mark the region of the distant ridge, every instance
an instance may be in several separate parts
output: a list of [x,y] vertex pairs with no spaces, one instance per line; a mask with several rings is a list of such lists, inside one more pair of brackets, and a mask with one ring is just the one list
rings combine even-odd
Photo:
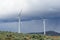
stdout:
[[[60,36],[60,33],[53,31],[46,31],[46,35],[51,36]],[[44,34],[44,32],[40,32],[34,33],[36,32],[32,33],[29,34]]]

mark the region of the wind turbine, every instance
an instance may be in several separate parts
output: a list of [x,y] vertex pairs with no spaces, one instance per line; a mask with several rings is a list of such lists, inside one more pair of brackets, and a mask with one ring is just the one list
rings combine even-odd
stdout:
[[19,21],[18,26],[18,33],[21,33],[21,18],[22,8],[21,11],[19,13],[18,17]]
[[43,19],[43,23],[44,29],[44,36],[46,33],[46,19]]

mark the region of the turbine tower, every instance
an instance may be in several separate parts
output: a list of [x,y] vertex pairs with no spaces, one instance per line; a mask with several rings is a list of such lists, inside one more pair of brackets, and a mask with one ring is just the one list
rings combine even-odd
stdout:
[[21,18],[22,8],[21,11],[19,13],[18,17],[19,21],[18,26],[18,33],[21,33]]
[[44,36],[46,33],[46,19],[43,19],[43,23],[44,29]]

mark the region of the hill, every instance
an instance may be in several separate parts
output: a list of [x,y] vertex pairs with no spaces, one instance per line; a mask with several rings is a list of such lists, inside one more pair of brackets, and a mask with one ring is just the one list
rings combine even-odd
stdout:
[[[53,31],[46,31],[46,35],[51,36],[60,36],[60,33]],[[40,32],[34,33],[36,32],[32,33],[29,34],[44,34],[44,32]]]
[[27,34],[22,33],[19,33],[15,32],[17,33],[12,32],[2,31],[0,31],[0,40],[44,40],[44,37],[46,36],[39,34],[29,34],[25,33]]

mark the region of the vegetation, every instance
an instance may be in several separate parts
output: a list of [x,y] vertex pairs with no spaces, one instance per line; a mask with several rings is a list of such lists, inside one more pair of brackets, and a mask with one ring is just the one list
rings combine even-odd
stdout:
[[[40,34],[24,34],[20,33],[20,34],[16,32],[17,33],[11,32],[6,32],[2,31],[4,32],[0,31],[0,40],[56,40],[60,40],[60,37],[57,37],[53,36],[55,37],[49,36],[48,36]],[[56,39],[54,39],[54,38],[55,38]]]

